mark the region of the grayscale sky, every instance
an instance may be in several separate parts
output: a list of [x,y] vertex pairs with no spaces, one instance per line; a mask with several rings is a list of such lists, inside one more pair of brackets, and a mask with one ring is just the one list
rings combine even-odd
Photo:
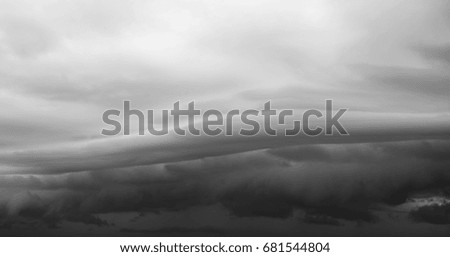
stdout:
[[[340,1],[313,0],[289,1],[162,1],[105,1],[45,1],[0,0],[0,235],[362,235],[450,235],[450,3],[444,0]],[[102,136],[102,113],[109,108],[122,108],[123,100],[129,100],[134,108],[143,110],[169,108],[177,101],[186,104],[192,100],[201,109],[261,109],[269,99],[275,107],[303,111],[310,108],[322,108],[326,99],[333,99],[336,108],[349,108],[343,120],[351,135],[344,137],[218,137],[136,136]]]

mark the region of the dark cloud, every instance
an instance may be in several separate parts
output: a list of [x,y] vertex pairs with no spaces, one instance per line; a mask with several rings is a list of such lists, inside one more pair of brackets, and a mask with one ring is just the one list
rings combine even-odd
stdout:
[[[267,218],[286,222],[295,217],[299,223],[347,226],[351,223],[383,224],[383,218],[378,217],[379,207],[386,204],[394,208],[407,203],[416,193],[441,191],[450,185],[450,179],[447,170],[449,160],[445,155],[449,143],[445,141],[406,141],[379,143],[306,145],[220,156],[167,164],[160,164],[55,175],[10,175],[1,177],[4,192],[3,217],[11,221],[17,218],[36,221],[50,227],[59,227],[66,222],[77,222],[98,227],[114,223],[116,231],[124,228],[115,221],[102,218],[97,215],[132,212],[153,213],[157,215],[166,212],[183,212],[195,207],[219,204],[223,207],[224,215],[241,219]],[[148,234],[176,234],[176,231],[152,228]],[[194,228],[193,231],[178,231],[182,234],[203,234]],[[298,218],[296,213],[299,209],[305,211],[304,218]],[[146,216],[132,222],[140,223]],[[203,231],[206,236],[215,233]],[[6,222],[14,227],[18,223]],[[314,154],[308,153],[309,148]]]
[[82,210],[79,205],[80,200],[73,196],[69,196],[62,194],[58,196],[63,197],[55,201],[43,199],[37,194],[29,191],[23,191],[12,196],[1,208],[0,213],[1,213],[2,227],[10,229],[18,227],[33,227],[37,230],[47,227],[48,228],[57,228],[61,222],[65,221],[85,224],[85,225],[108,226],[109,223],[97,217],[91,212],[87,213]]
[[385,92],[389,92],[393,94],[402,93],[410,97],[409,95],[419,95],[423,98],[423,102],[417,103],[419,107],[425,106],[427,99],[431,97],[438,99],[446,98],[448,94],[450,82],[450,78],[448,74],[444,73],[439,70],[430,68],[416,68],[402,67],[386,66],[364,65],[359,65],[357,70],[370,81],[372,82],[369,86],[373,89],[381,90]]
[[320,218],[324,219],[321,221],[327,221],[333,224],[334,219],[342,219],[346,220],[355,221],[376,222],[376,218],[367,207],[361,206],[352,206],[351,204],[348,206],[335,206],[331,205],[329,206],[316,208],[306,215],[311,218],[310,214],[317,219],[311,219],[317,222]]
[[331,155],[327,150],[320,146],[311,145],[307,147],[298,146],[281,148],[277,149],[273,149],[268,151],[269,153],[289,160],[298,161],[322,161],[322,162],[331,160]]
[[325,225],[340,226],[341,224],[338,219],[332,217],[321,213],[306,213],[303,219],[304,222],[309,223],[323,225]]
[[419,222],[425,222],[433,224],[450,224],[450,204],[445,204],[441,205],[437,204],[432,204],[430,205],[422,206],[410,212],[410,216],[414,221]]

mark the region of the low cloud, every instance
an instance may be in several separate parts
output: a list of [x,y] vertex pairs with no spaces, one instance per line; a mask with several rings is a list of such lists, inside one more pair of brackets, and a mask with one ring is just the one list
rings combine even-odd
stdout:
[[[405,142],[305,145],[269,150],[262,150],[166,164],[160,164],[90,171],[57,175],[3,175],[0,180],[3,185],[3,208],[4,218],[11,220],[15,217],[37,220],[50,226],[56,226],[62,222],[81,222],[87,225],[102,226],[114,223],[97,217],[106,213],[147,212],[156,214],[169,211],[181,212],[200,206],[221,205],[231,217],[242,219],[262,217],[287,220],[295,216],[298,209],[305,212],[304,218],[299,218],[299,223],[330,225],[341,225],[347,222],[384,223],[378,216],[382,206],[399,206],[408,202],[409,198],[416,193],[442,189],[450,183],[450,178],[447,173],[448,161],[446,149],[450,147],[448,141],[407,141]],[[423,216],[422,221],[434,223],[425,213],[436,212],[433,206],[410,212],[416,221]],[[306,154],[310,148],[315,154]],[[54,223],[44,223],[50,220]]]

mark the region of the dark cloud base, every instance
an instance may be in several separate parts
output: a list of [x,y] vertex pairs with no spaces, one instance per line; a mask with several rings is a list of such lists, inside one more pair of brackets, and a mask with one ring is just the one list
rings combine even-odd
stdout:
[[0,200],[0,236],[7,236],[446,236],[450,235],[450,143],[446,140],[430,140],[376,143],[304,145],[254,151],[180,162],[48,175],[0,175],[1,195]]

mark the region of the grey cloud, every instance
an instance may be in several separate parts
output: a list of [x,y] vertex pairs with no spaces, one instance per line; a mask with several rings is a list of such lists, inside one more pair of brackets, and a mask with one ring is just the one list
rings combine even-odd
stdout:
[[[448,19],[448,1],[411,1],[361,2],[300,1],[244,3],[240,1],[200,1],[195,3],[156,1],[95,1],[60,2],[2,1],[0,9],[0,111],[2,136],[0,140],[0,234],[18,235],[42,234],[123,235],[229,235],[230,230],[241,235],[340,235],[425,233],[448,234],[448,229],[432,225],[447,223],[448,210],[442,206],[422,207],[411,213],[412,221],[404,217],[413,204],[408,199],[415,194],[448,190],[450,179],[448,172],[450,127],[448,106]],[[123,100],[132,100],[135,108],[148,109],[169,105],[175,100],[194,100],[206,108],[232,108],[257,107],[268,100],[284,108],[300,110],[323,107],[324,99],[331,99],[341,108],[351,108],[344,120],[351,136],[309,137],[269,137],[262,134],[251,138],[243,137],[100,137],[102,112],[108,108],[121,107]],[[136,213],[144,213],[148,216],[129,222]],[[400,217],[394,221],[389,216],[391,212]]]
[[338,219],[333,218],[329,216],[323,214],[307,213],[302,220],[307,223],[317,224],[321,225],[325,225],[340,226],[341,224]]
[[302,146],[297,146],[287,147],[269,150],[268,152],[274,155],[279,156],[288,160],[299,161],[344,162],[359,162],[363,161],[368,162],[373,161],[377,162],[381,158],[391,158],[395,159],[402,158],[407,158],[424,159],[430,161],[446,161],[450,160],[450,146],[447,141],[407,141],[405,142],[392,142],[365,144],[356,144],[347,146],[339,145],[330,145],[324,148],[322,145]]
[[[263,217],[285,220],[293,217],[296,210],[306,210],[305,218],[299,220],[308,224],[341,225],[347,222],[382,222],[374,212],[377,205],[389,204],[395,206],[406,202],[409,197],[417,192],[439,189],[449,185],[450,179],[447,173],[448,159],[444,158],[434,159],[427,155],[431,148],[441,152],[449,146],[447,141],[428,141],[426,142],[403,142],[325,145],[312,146],[315,152],[322,152],[327,154],[315,156],[308,155],[302,156],[311,146],[301,146],[272,150],[266,150],[160,165],[154,165],[61,175],[34,175],[19,179],[20,175],[1,177],[10,180],[10,189],[5,188],[4,197],[21,188],[34,188],[32,194],[16,195],[15,205],[5,205],[5,211],[15,216],[33,217],[39,220],[76,221],[103,226],[109,222],[95,216],[102,213],[116,213],[137,211],[158,213],[168,211],[182,211],[197,206],[207,206],[219,203],[232,215],[242,219],[246,218]],[[158,231],[146,231],[156,235]],[[359,157],[352,156],[359,151]],[[39,197],[39,201],[29,200]]]
[[[143,138],[138,136],[122,137],[86,141],[69,144],[61,144],[39,149],[39,156],[35,155],[36,150],[11,151],[0,153],[0,160],[5,164],[22,168],[22,173],[61,173],[78,171],[95,170],[117,167],[124,167],[191,160],[211,156],[216,156],[267,148],[274,148],[291,145],[301,144],[341,143],[374,142],[420,139],[446,139],[449,133],[447,120],[436,117],[426,119],[427,117],[422,118],[423,124],[417,125],[418,117],[410,116],[394,115],[390,117],[384,114],[377,119],[373,119],[364,123],[362,128],[357,119],[364,116],[356,116],[346,122],[351,137],[345,137],[337,135],[329,136],[309,137],[302,134],[294,137],[272,137],[262,134],[251,137],[241,137],[237,136],[231,137],[222,136],[214,137],[203,137],[187,136],[182,138],[172,135],[160,136],[150,136]],[[214,147],[221,143],[221,148]]]
[[46,53],[53,50],[58,46],[59,42],[58,38],[54,34],[54,32],[42,25],[38,21],[31,19],[20,19],[10,17],[12,18],[6,18],[0,19],[0,35],[2,35],[2,39],[0,42],[0,47],[4,47],[4,51],[10,51],[19,57],[30,58]]
[[339,219],[349,220],[354,221],[375,222],[377,218],[371,212],[366,206],[352,206],[351,204],[348,206],[335,206],[331,205],[314,209],[307,213],[307,221],[311,222],[322,223],[333,225],[337,225],[336,221]]
[[426,96],[433,96],[439,99],[446,96],[447,92],[449,91],[450,77],[444,72],[440,72],[434,69],[424,69],[400,67],[389,67],[385,66],[383,67],[368,65],[361,65],[359,69],[368,79],[378,83],[378,89],[385,89],[389,91],[389,89],[393,90],[394,92],[398,90],[405,93],[416,93]]
[[159,236],[176,236],[181,234],[185,236],[216,236],[226,234],[222,230],[212,227],[193,228],[179,227],[169,227],[165,228],[151,230],[147,229],[140,229],[126,228],[119,230],[126,234],[131,234],[132,236],[137,235],[143,235],[148,236],[152,235]]
[[423,206],[411,211],[410,215],[412,219],[418,222],[426,222],[434,224],[450,224],[450,204],[446,204],[440,205],[436,204],[432,204],[432,205]]
[[27,190],[15,194],[3,205],[0,208],[1,219],[3,228],[11,229],[13,227],[36,227],[37,230],[40,227],[57,228],[59,223],[63,221],[66,221],[91,225],[102,226],[109,225],[106,221],[102,220],[91,213],[86,213],[79,209],[74,201],[74,197],[67,198],[62,194],[63,200],[58,202],[49,201],[41,197],[37,194]]
[[445,64],[449,65],[450,63],[450,45],[446,44],[446,45],[425,46],[415,47],[414,49],[421,55],[427,59],[431,61],[435,61],[442,62]]

